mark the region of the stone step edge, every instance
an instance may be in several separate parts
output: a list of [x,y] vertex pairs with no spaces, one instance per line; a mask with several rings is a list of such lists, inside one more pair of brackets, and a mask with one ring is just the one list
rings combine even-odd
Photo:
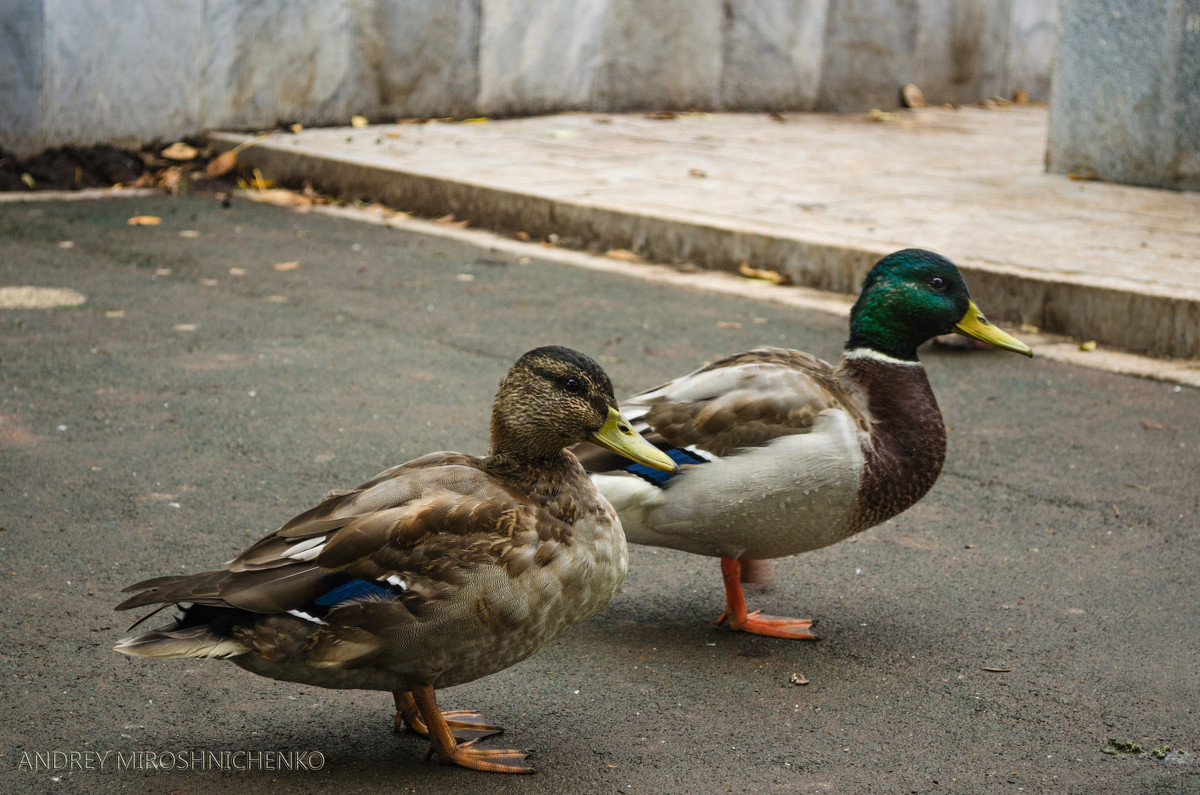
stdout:
[[[553,234],[584,247],[627,249],[652,262],[687,262],[702,268],[735,272],[742,261],[786,275],[797,285],[853,295],[867,270],[890,249],[868,247],[857,241],[816,240],[759,229],[749,230],[719,219],[683,218],[573,202],[427,174],[422,174],[282,145],[265,139],[239,152],[238,159],[278,184],[298,186],[306,180],[323,193],[375,202],[402,211],[434,217],[452,214],[476,227],[508,232],[524,232],[540,240]],[[1109,277],[1099,281],[1079,274],[1050,274],[967,258],[957,260],[977,302],[995,319],[1025,323],[1051,333],[1080,338],[1139,353],[1182,359],[1200,359],[1200,296],[1181,295],[1160,285],[1134,283]],[[253,137],[242,133],[213,132],[208,135],[217,149],[228,149]]]

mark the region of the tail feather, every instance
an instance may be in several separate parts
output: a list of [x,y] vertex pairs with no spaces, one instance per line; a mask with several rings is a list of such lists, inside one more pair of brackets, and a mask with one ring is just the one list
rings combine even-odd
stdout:
[[196,605],[182,608],[182,614],[172,623],[122,639],[113,650],[132,656],[151,658],[229,658],[251,651],[251,647],[242,637],[242,630],[254,621],[253,615],[242,611],[216,607]]
[[251,648],[244,643],[229,637],[215,634],[207,624],[177,629],[165,628],[122,639],[113,650],[132,656],[150,658],[228,658],[246,653]]

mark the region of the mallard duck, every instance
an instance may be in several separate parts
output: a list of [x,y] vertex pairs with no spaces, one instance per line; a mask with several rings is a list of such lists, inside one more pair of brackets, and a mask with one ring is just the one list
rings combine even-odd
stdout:
[[947,436],[939,410],[916,348],[932,337],[954,331],[1003,349],[1033,356],[1029,347],[988,322],[970,297],[959,270],[943,256],[911,248],[883,257],[867,275],[850,316],[850,336],[838,368],[804,352],[766,346],[730,356],[622,402],[636,429],[681,465],[677,475],[655,471],[582,446],[576,452],[620,515],[628,541],[720,558],[727,608],[719,619],[742,631],[777,637],[812,639],[811,621],[748,612],[742,587],[744,564],[819,549],[887,520],[917,502],[934,484],[944,461]]
[[522,660],[562,632],[601,611],[622,588],[628,552],[617,515],[566,447],[586,439],[651,467],[673,472],[675,464],[634,432],[618,410],[609,378],[595,361],[566,347],[543,347],[523,355],[501,382],[492,410],[489,453],[484,459],[454,452],[435,452],[389,469],[351,491],[337,491],[236,556],[221,570],[144,580],[124,590],[134,594],[115,608],[181,605],[182,615],[172,624],[121,640],[114,649],[136,657],[223,658],[262,676],[330,688],[392,691],[396,705],[395,729],[407,727],[430,738],[430,754],[465,767],[494,772],[533,772],[521,750],[477,748],[477,739],[501,731],[468,711],[440,712],[434,691],[495,673]]

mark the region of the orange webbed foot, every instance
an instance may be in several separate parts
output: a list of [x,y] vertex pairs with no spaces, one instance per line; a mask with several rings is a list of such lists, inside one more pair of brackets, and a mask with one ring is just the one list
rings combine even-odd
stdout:
[[[743,618],[728,621],[732,629],[761,635],[789,639],[817,640],[816,636],[809,629],[813,624],[812,620],[786,618],[763,614],[759,611],[754,611],[745,614]],[[728,618],[728,610],[718,618],[717,624],[725,623]]]
[[[460,720],[462,718],[482,718],[481,713],[468,710],[451,710],[440,713],[457,741],[476,740],[503,733],[503,728],[478,721]],[[401,691],[394,693],[397,711],[394,716],[393,732],[402,733],[407,730],[425,737],[430,737],[429,729],[421,716],[411,693]]]
[[437,755],[444,762],[486,772],[513,773],[535,773],[534,769],[526,760],[529,753],[514,749],[476,748],[476,739],[457,743],[452,749],[442,750],[432,743],[425,755],[425,760]]
[[486,772],[509,773],[534,773],[534,768],[526,762],[527,752],[515,749],[480,748],[476,746],[477,738],[457,742],[451,723],[458,723],[463,726],[481,726],[493,733],[500,731],[499,727],[455,721],[448,721],[446,716],[450,715],[478,717],[478,713],[459,711],[444,713],[437,707],[434,688],[428,685],[415,686],[409,693],[397,692],[395,696],[400,720],[412,726],[412,719],[404,717],[405,707],[410,703],[418,718],[426,728],[431,744],[425,755],[426,760],[435,755],[444,762]]
[[723,556],[720,560],[727,601],[727,609],[717,620],[718,624],[728,621],[732,629],[773,637],[788,639],[817,640],[816,636],[808,629],[814,624],[811,620],[786,618],[762,614],[760,610],[748,613],[741,582],[742,567],[739,561]]

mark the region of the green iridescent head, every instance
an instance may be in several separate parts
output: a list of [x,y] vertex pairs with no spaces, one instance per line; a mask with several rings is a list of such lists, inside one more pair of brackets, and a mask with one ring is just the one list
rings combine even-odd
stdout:
[[868,274],[850,316],[850,338],[845,347],[850,350],[866,348],[900,360],[917,361],[916,347],[935,336],[955,332],[970,336],[1000,348],[1032,356],[1032,351],[1024,344],[989,323],[973,302],[961,274],[955,265],[939,255],[921,249],[905,249],[891,254],[879,261]]

